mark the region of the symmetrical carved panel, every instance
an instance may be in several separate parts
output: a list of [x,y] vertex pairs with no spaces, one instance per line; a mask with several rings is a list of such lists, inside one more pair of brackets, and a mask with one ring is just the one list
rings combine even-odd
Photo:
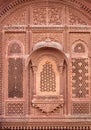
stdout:
[[39,95],[56,95],[54,94],[58,95],[59,93],[59,75],[57,65],[55,59],[51,56],[47,57],[49,56],[45,56],[41,57],[41,61],[39,58],[40,63],[39,61],[38,68],[38,70],[36,72],[36,88],[37,86],[36,90],[36,93]]
[[58,25],[62,24],[63,19],[62,18],[62,13],[63,7],[40,7],[36,8],[33,8],[33,24],[36,25],[41,25],[45,24],[46,25],[47,24]]
[[72,113],[77,115],[82,114],[80,115],[89,114],[90,110],[89,112],[89,103],[73,103],[73,111],[72,109],[73,112]]
[[48,24],[57,25],[63,24],[62,23],[62,8],[63,10],[62,6],[61,8],[56,7],[58,8],[54,7],[50,7],[49,9],[48,7]]
[[20,54],[22,51],[21,52],[21,47],[18,45],[20,44],[14,43],[9,47],[8,51],[8,55],[16,54]]
[[[63,110],[63,106],[64,102],[62,97],[60,96],[46,96],[48,97],[44,96],[40,96],[38,97],[39,96],[35,97],[32,101],[32,105],[33,107],[38,109],[40,112],[48,114],[49,113],[56,113],[54,112],[58,111],[59,108],[62,112]],[[60,113],[63,114],[63,113],[64,112]]]
[[88,97],[89,93],[88,80],[88,58],[81,58],[77,59],[73,58],[72,61],[72,85],[73,97],[76,98],[83,98]]
[[24,115],[24,103],[22,102],[9,102],[7,103],[6,104],[6,115],[10,116],[11,115],[13,116],[18,115],[16,116]]
[[15,58],[17,59],[13,58],[9,58],[8,63],[9,61],[8,70],[8,97],[11,98],[18,97],[19,98],[23,97],[23,63],[21,58]]
[[[60,61],[59,58],[56,56],[54,56],[54,52],[57,50],[50,50],[50,48],[49,47],[47,51],[47,48],[43,53],[43,49],[38,56],[37,58],[37,55],[31,60],[34,73],[34,80],[36,80],[35,86],[34,91],[35,89],[35,94],[33,94],[32,102],[32,106],[35,108],[36,108],[43,113],[48,114],[55,113],[56,110],[57,112],[59,108],[61,112],[62,115],[63,113],[64,102],[63,93],[60,92],[60,88],[61,90],[63,86],[62,82],[60,85],[60,73],[64,73],[63,71],[64,57],[62,57],[60,53],[59,57],[60,55]],[[34,65],[35,63],[36,65],[35,67]],[[41,54],[42,53],[44,54]]]
[[33,24],[37,25],[41,25],[46,24],[46,8],[44,7],[41,7],[37,8],[33,8]]
[[[3,62],[5,70],[3,70],[3,82],[2,79],[2,54],[1,43],[0,46],[0,106],[0,116],[2,112],[2,102],[4,110],[3,116],[11,116],[3,119],[7,120],[9,119],[11,120],[13,115],[15,120],[16,118],[17,123],[17,117],[21,120],[27,125],[26,120],[33,125],[37,125],[30,122],[33,121],[38,123],[38,117],[40,120],[40,125],[42,126],[42,119],[45,121],[45,127],[48,122],[48,116],[52,119],[52,115],[56,117],[52,120],[52,126],[54,121],[56,123],[64,123],[67,116],[67,121],[69,121],[68,116],[72,114],[72,120],[75,116],[74,120],[79,121],[76,119],[77,115],[85,115],[91,113],[91,103],[87,100],[90,100],[90,84],[89,79],[91,76],[89,76],[89,63],[88,54],[84,45],[80,42],[76,45],[72,51],[72,55],[70,55],[70,47],[72,43],[78,39],[81,39],[87,43],[85,44],[89,44],[91,30],[90,30],[89,26],[79,26],[82,25],[87,25],[88,21],[86,21],[82,18],[83,14],[81,14],[81,17],[70,9],[72,6],[65,4],[65,0],[60,0],[59,2],[48,0],[41,1],[41,3],[33,0],[17,0],[16,4],[22,1],[23,2],[28,1],[29,5],[23,4],[17,8],[15,12],[10,12],[10,15],[7,14],[8,17],[2,22],[2,25],[10,25],[4,27],[3,34],[3,42],[2,40],[3,46]],[[23,43],[25,51],[22,51],[21,47],[17,43],[12,44],[12,41],[20,41],[20,43]],[[43,43],[35,47],[35,49],[33,45],[39,42]],[[11,41],[11,47],[7,51],[7,47]],[[24,112],[26,109],[26,114],[23,118]],[[26,106],[24,109],[24,102],[26,102]],[[47,126],[46,128],[51,129],[52,127]],[[57,46],[56,42],[61,43]],[[2,92],[2,83],[4,84]],[[43,2],[47,3],[42,6]],[[69,61],[73,61],[71,63],[71,67]],[[69,0],[72,1],[78,1],[76,0]],[[38,6],[35,2],[39,3]],[[5,102],[3,103],[2,97]],[[59,45],[62,44],[61,48]],[[30,51],[32,47],[32,52]],[[70,81],[70,76],[72,78]],[[39,117],[42,115],[42,118]],[[62,128],[66,129],[67,127]],[[74,25],[76,26],[69,26]],[[1,34],[0,37],[1,40]],[[72,91],[69,90],[72,89]]]
[[39,42],[44,41],[48,38],[52,40],[50,41],[55,41],[61,43],[63,43],[63,33],[59,32],[54,32],[48,33],[50,32],[46,32],[42,31],[44,32],[33,33],[33,42],[34,44]]
[[75,46],[74,51],[76,53],[85,53],[85,48],[83,44],[81,43],[79,43]]
[[56,91],[56,83],[55,79],[56,81],[55,77],[55,73],[52,67],[52,64],[51,63],[47,61],[43,66],[43,68],[40,74],[40,79],[41,77],[40,82],[40,90],[41,92],[44,91],[50,92],[51,90],[52,92]]

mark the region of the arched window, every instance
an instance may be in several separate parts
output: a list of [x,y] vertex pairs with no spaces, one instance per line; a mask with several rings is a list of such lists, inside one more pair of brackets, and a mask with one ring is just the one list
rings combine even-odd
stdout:
[[8,55],[21,54],[22,53],[21,46],[17,43],[16,42],[12,43],[9,47],[8,51]]
[[13,97],[22,98],[23,96],[23,60],[22,55],[23,57],[22,52],[22,47],[16,42],[12,42],[14,43],[10,43],[10,45],[8,47],[8,98],[15,98]]
[[48,56],[44,57],[40,60],[38,67],[38,69],[36,75],[36,80],[37,80],[36,84],[37,82],[36,86],[38,86],[37,90],[37,94],[42,95],[56,95],[54,94],[58,95],[59,91],[59,75],[57,65],[55,61],[52,57],[46,57]]

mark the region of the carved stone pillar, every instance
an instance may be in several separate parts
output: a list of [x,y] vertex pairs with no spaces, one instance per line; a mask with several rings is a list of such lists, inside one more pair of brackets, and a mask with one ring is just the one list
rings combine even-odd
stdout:
[[33,95],[36,95],[36,76],[37,66],[33,65],[30,67],[32,67],[34,74],[34,86],[33,91]]
[[0,115],[2,115],[2,32],[0,32]]
[[63,86],[64,88],[63,83],[63,75],[64,63],[64,59],[63,61],[62,59],[61,64],[58,65],[58,68],[60,76],[60,94],[63,95]]

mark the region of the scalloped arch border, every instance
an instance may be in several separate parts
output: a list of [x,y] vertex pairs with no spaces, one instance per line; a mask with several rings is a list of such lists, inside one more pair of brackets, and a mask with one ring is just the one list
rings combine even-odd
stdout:
[[[2,9],[1,8],[0,14],[0,18],[3,16],[9,11],[15,7],[21,4],[28,2],[32,2],[35,0],[15,0],[13,1]],[[82,11],[84,11],[85,14],[90,18],[91,18],[90,16],[91,14],[91,9],[85,5],[80,1],[76,0],[69,0],[69,2],[66,0],[65,0],[61,2],[64,2],[67,4],[68,2],[70,4],[71,3],[76,6],[74,7],[77,8]],[[47,1],[51,1],[49,0],[43,0],[46,2]],[[62,1],[60,0],[58,1],[60,2]],[[36,3],[36,0],[35,1]]]

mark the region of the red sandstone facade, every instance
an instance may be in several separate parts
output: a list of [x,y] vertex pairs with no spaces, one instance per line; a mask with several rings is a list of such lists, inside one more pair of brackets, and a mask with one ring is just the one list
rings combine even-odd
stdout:
[[91,8],[91,4],[90,0],[25,0],[1,0],[0,3],[1,4],[0,9],[0,129],[19,130],[23,129],[26,130],[32,129],[37,130],[79,130],[91,130]]

